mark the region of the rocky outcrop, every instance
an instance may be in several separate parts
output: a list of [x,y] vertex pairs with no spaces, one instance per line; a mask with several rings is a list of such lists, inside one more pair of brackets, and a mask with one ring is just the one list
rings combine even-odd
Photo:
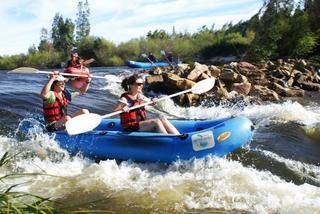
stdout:
[[220,66],[211,65],[207,65],[196,63],[192,66],[188,64],[181,64],[176,67],[170,67],[156,68],[150,71],[151,75],[146,78],[146,89],[167,94],[171,94],[183,90],[190,88],[196,84],[196,82],[212,77],[216,77],[216,84],[213,90],[203,95],[187,94],[180,95],[176,100],[179,104],[184,106],[192,105],[211,97],[215,99],[224,100],[234,99],[235,96],[244,97],[257,101],[278,101],[287,97],[300,97],[305,96],[305,91],[320,91],[320,77],[317,68],[310,66],[306,60],[284,60],[280,59],[274,62],[270,61],[260,65],[256,65],[246,62],[234,62]]

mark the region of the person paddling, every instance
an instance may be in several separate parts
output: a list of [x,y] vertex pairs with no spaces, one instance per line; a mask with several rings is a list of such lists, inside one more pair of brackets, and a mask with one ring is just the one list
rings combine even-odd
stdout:
[[167,52],[169,53],[165,53],[167,54],[165,55],[167,60],[171,65],[174,61],[173,57],[172,52]]
[[71,58],[67,63],[67,64],[66,68],[70,68],[70,67],[74,68],[78,68],[80,69],[82,65],[81,61],[82,61],[79,56],[77,52],[72,52],[70,56],[71,56]]
[[151,51],[150,53],[149,51],[148,56],[147,58],[152,62],[157,62],[158,61],[156,57],[155,57]]
[[[58,131],[65,129],[65,123],[72,118],[67,115],[67,109],[69,102],[77,96],[86,92],[89,87],[89,83],[80,88],[80,92],[76,92],[70,93],[65,88],[65,80],[66,80],[63,76],[59,75],[59,71],[54,71],[50,76],[50,78],[43,88],[40,94],[43,100],[43,105],[44,117],[46,125],[46,129],[50,132]],[[81,114],[89,113],[88,109],[81,109],[71,116],[73,117],[77,116]],[[91,81],[91,78],[88,79]]]
[[113,111],[117,111],[123,109],[124,113],[121,113],[120,116],[121,124],[124,130],[130,132],[138,131],[141,132],[145,131],[146,132],[156,132],[168,134],[180,134],[178,130],[164,117],[161,118],[147,119],[146,115],[146,111],[144,107],[136,109],[129,111],[129,108],[133,106],[142,104],[151,100],[143,95],[142,90],[144,83],[143,79],[137,75],[133,75],[123,80],[121,85],[126,92],[121,95],[120,98]]
[[[77,77],[69,78],[71,86],[75,89],[78,90],[88,83],[89,80],[88,79],[90,76],[90,72],[88,68],[84,66],[87,64],[82,58],[81,60],[77,52],[72,52],[71,55],[71,59],[68,61],[67,66],[65,70],[66,73],[77,74],[84,75],[88,75],[88,77]],[[91,62],[93,61],[88,60]]]

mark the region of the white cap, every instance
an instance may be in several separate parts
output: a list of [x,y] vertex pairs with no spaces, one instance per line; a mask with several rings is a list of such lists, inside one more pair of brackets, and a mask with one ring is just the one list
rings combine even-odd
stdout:
[[55,79],[55,80],[61,82],[59,81],[64,81],[67,79],[65,78],[61,75],[58,75]]

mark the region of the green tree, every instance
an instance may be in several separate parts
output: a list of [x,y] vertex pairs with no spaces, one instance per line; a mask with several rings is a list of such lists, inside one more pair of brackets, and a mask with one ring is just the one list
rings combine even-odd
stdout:
[[261,17],[258,22],[255,23],[255,29],[254,27],[255,34],[255,38],[250,49],[251,59],[255,60],[259,60],[279,57],[278,48],[281,44],[281,40],[286,33],[290,30],[290,17],[292,13],[294,6],[294,0],[268,0],[264,2],[264,7],[260,10],[259,14]]
[[83,3],[81,0],[78,4],[78,9],[76,23],[76,41],[78,42],[82,41],[85,37],[89,36],[90,30],[90,26],[89,17],[90,13],[89,4],[87,0]]
[[53,51],[53,46],[51,42],[49,37],[48,30],[45,28],[43,28],[41,29],[40,42],[38,46],[38,50],[41,51]]
[[72,49],[74,45],[74,29],[75,27],[73,22],[68,17],[65,21],[63,18],[59,13],[57,13],[54,18],[52,26],[52,33],[53,47],[57,50],[63,52],[66,57],[69,54]]
[[311,19],[311,26],[314,32],[320,29],[320,1],[318,0],[304,0],[305,4],[304,6],[306,11],[309,15]]

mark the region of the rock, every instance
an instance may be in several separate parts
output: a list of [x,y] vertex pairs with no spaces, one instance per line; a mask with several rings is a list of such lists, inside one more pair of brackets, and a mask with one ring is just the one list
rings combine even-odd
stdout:
[[295,64],[294,67],[298,70],[302,70],[306,68],[307,64],[308,63],[304,60],[299,60],[293,63]]
[[232,62],[229,64],[230,68],[235,69],[237,68],[238,63],[236,62]]
[[234,83],[231,88],[232,91],[235,91],[239,93],[239,94],[248,95],[251,89],[251,83],[247,82],[243,83]]
[[320,91],[320,84],[308,81],[304,81],[300,82],[300,87],[305,90],[312,91]]
[[182,77],[186,77],[188,75],[191,68],[189,64],[178,64],[175,69],[175,73],[180,76]]
[[284,97],[295,97],[300,96],[298,97],[304,96],[305,93],[304,90],[300,89],[290,88],[286,88],[276,83],[272,83],[271,86],[272,89],[280,95]]
[[282,66],[283,64],[283,59],[278,59],[276,63],[278,67],[279,66]]
[[286,81],[286,86],[292,87],[291,86],[293,85],[294,79],[295,78],[291,77]]
[[266,64],[265,68],[268,70],[272,70],[276,69],[276,65],[271,61],[268,61]]
[[228,91],[223,87],[218,87],[217,89],[216,96],[220,99],[228,99],[230,97]]
[[248,81],[247,77],[241,74],[239,75],[238,75],[237,79],[234,81],[237,83],[243,83],[248,82]]
[[211,76],[217,78],[220,76],[221,72],[221,70],[217,67],[213,65],[209,65],[211,66],[208,66],[209,71],[211,72]]
[[161,75],[163,73],[160,67],[154,67],[151,71],[150,69],[151,74],[156,75]]
[[196,94],[189,93],[185,94],[179,95],[179,104],[182,106],[191,106],[198,103],[200,96]]
[[175,74],[169,73],[165,73],[167,74],[163,74],[164,82],[166,87],[177,90],[185,90],[190,88],[194,86],[196,83],[190,80],[183,78],[182,78]]
[[194,67],[194,68],[189,74],[187,77],[187,79],[194,81],[196,81],[201,74],[206,71],[209,70],[207,65],[205,65],[195,62]]
[[221,72],[220,79],[221,79],[226,82],[232,82],[236,81],[237,77],[238,79],[238,74],[236,73],[231,69],[225,69]]
[[256,85],[255,84],[250,92],[250,95],[253,96],[260,98],[265,101],[279,101],[280,99],[278,94],[274,91],[264,86]]
[[265,79],[265,73],[260,70],[255,66],[247,62],[239,62],[237,65],[237,70],[239,73],[244,75],[254,82],[256,81]]
[[198,79],[199,81],[202,80],[210,78],[210,76],[205,73],[202,73]]
[[162,75],[153,75],[151,76],[147,76],[146,79],[146,83],[149,84],[155,83],[162,82],[164,81]]

